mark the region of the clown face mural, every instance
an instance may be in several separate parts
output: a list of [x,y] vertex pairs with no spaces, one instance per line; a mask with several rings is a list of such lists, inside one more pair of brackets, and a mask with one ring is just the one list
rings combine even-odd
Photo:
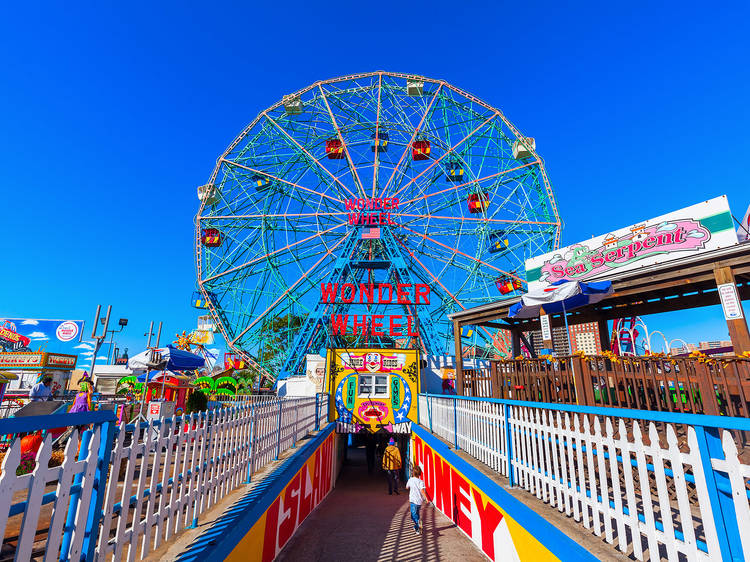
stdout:
[[416,421],[416,400],[419,390],[419,359],[417,350],[407,350],[359,349],[346,351],[337,349],[329,351],[328,377],[331,409],[331,418],[336,420],[338,433],[356,433],[364,429],[374,433],[382,429],[390,433],[411,432],[411,420]]

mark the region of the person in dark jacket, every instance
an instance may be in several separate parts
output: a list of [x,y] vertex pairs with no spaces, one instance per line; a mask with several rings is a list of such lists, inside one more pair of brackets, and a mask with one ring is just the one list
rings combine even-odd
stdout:
[[367,464],[368,474],[372,475],[374,469],[375,461],[375,451],[376,447],[375,438],[372,434],[368,432],[365,445],[366,451],[366,458]]

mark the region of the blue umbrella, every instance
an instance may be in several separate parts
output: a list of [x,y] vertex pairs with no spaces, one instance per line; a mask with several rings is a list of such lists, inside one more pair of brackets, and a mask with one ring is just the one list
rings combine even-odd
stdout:
[[568,343],[568,349],[572,351],[570,344],[569,330],[567,318],[567,311],[600,301],[613,293],[611,281],[592,282],[570,281],[559,281],[540,291],[528,293],[522,296],[521,301],[510,307],[508,318],[529,318],[538,317],[542,308],[546,314],[562,312],[566,330],[566,336]]
[[510,308],[508,318],[529,318],[538,317],[543,306],[545,313],[561,313],[601,301],[613,292],[611,281],[592,282],[568,281],[560,281],[540,291],[528,293],[522,296],[521,301]]
[[140,375],[137,376],[136,379],[138,382],[145,383],[150,382],[161,372],[159,371],[153,371],[149,372],[145,372]]
[[200,356],[190,352],[178,349],[169,344],[166,348],[149,349],[130,358],[128,362],[128,367],[134,370],[149,369],[180,371],[188,371],[202,368],[205,364],[204,358]]

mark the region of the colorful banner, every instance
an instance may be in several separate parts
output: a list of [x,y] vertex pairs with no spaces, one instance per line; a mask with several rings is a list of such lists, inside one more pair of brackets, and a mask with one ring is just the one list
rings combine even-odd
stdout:
[[67,355],[36,352],[38,353],[12,353],[0,352],[0,369],[18,370],[18,369],[39,371],[43,369],[52,370],[74,370],[78,358],[74,355]]
[[461,458],[446,445],[416,424],[411,442],[413,461],[422,468],[427,496],[438,510],[448,517],[492,560],[512,561],[529,560],[539,561],[548,560],[597,560],[591,554],[542,517],[513,497],[498,484]]
[[325,498],[332,488],[334,477],[333,473],[336,435],[329,433],[296,473],[291,478],[250,529],[232,550],[226,560],[235,560],[245,562],[255,561],[270,562],[275,558],[303,521],[321,501]]
[[350,350],[334,349],[329,351],[328,391],[331,396],[331,419],[337,422],[336,431],[340,433],[357,433],[364,429],[374,433],[382,429],[391,433],[410,433],[412,420],[416,420],[417,410],[416,398],[418,394],[420,376],[418,351],[414,350],[392,349],[356,349]]
[[34,352],[41,351],[77,355],[88,352],[92,355],[93,345],[80,342],[83,325],[83,321],[75,320],[53,320],[22,318],[0,318],[0,352]]
[[635,269],[737,244],[737,236],[726,196],[725,195],[624,228],[526,260],[526,271],[529,291],[539,290],[555,282],[569,280],[589,281],[597,279],[606,279],[613,274]]

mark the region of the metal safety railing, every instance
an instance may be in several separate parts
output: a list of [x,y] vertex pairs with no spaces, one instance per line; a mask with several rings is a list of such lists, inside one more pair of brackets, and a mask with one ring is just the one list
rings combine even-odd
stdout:
[[750,468],[747,449],[737,446],[741,435],[750,430],[750,419],[517,401],[513,400],[423,395],[419,396],[419,423],[508,478],[510,485],[520,487],[569,516],[623,552],[637,559],[699,560],[750,560]]
[[[0,420],[0,434],[22,434],[72,425],[76,426],[63,452],[53,450],[52,435],[45,436],[37,451],[21,453],[27,443],[16,437],[4,455],[0,477],[0,530],[3,534],[3,552],[13,553],[16,560],[26,560],[36,556],[49,560],[141,559],[185,527],[197,526],[200,515],[241,484],[249,482],[253,473],[280,455],[327,421],[327,394],[304,398],[274,398],[241,405],[214,409],[203,413],[142,423],[116,425],[114,411],[104,411],[85,414],[67,414]],[[61,463],[57,467],[49,460],[55,455]]]
[[463,369],[458,386],[466,396],[485,397],[594,406],[611,406],[646,410],[750,417],[750,359],[739,357],[717,357],[621,356],[571,356],[493,361],[487,369]]

